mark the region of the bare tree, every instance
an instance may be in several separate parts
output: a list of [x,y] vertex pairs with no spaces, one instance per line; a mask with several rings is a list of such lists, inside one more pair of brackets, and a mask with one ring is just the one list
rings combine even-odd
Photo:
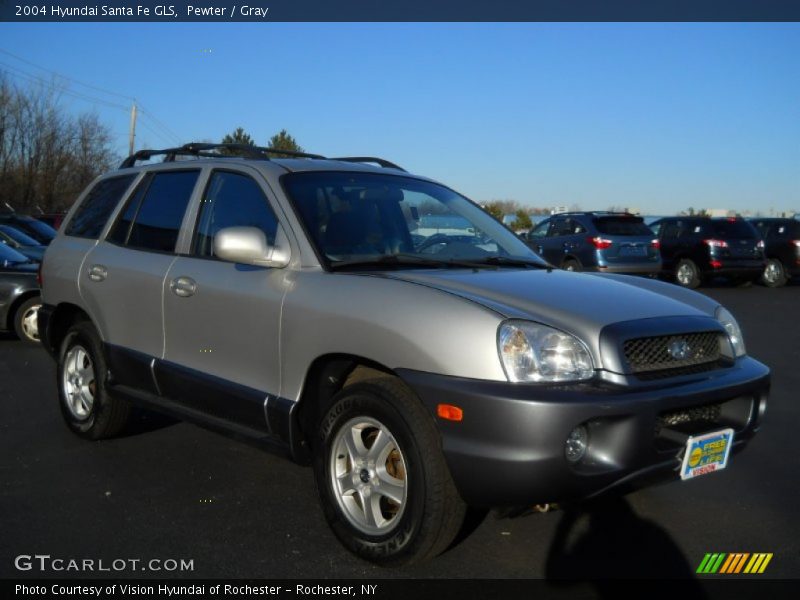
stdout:
[[13,85],[0,72],[0,198],[21,212],[31,212],[35,207],[47,211],[55,211],[67,209],[86,185],[99,174],[109,169],[115,158],[111,148],[112,139],[109,128],[93,113],[73,115],[62,106],[59,88],[55,85],[23,88]]

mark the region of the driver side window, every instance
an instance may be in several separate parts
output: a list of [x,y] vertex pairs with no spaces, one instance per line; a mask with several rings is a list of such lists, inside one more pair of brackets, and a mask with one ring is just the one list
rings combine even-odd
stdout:
[[277,221],[269,205],[266,197],[257,183],[247,175],[230,171],[215,171],[210,178],[203,196],[198,217],[197,227],[191,252],[196,256],[214,258],[213,241],[214,237],[220,229],[236,226],[246,226],[255,227],[263,231],[269,244],[274,245],[277,228]]
[[529,233],[528,238],[531,240],[537,239],[541,239],[546,237],[551,223],[548,219],[538,225]]

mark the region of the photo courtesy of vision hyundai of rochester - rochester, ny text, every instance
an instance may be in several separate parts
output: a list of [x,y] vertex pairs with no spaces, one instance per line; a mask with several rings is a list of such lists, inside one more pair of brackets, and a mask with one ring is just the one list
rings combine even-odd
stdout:
[[160,411],[248,440],[313,468],[325,517],[342,544],[360,557],[384,565],[402,565],[443,553],[460,531],[469,507],[522,507],[538,503],[578,501],[667,479],[685,480],[735,466],[735,456],[758,430],[767,406],[769,369],[748,355],[733,314],[705,295],[649,277],[557,270],[477,205],[446,186],[373,156],[332,158],[246,146],[191,144],[163,151],[140,151],[91,184],[72,208],[43,258],[39,336],[57,362],[58,397],[63,418],[75,433],[92,441],[122,433],[134,407]]

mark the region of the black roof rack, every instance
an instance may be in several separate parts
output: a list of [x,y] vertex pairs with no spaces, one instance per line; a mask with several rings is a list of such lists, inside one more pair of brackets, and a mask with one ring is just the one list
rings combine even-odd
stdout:
[[374,163],[384,168],[391,168],[406,172],[406,170],[396,164],[384,159],[373,157],[336,157],[329,160],[358,163]]
[[[219,150],[225,151],[230,155],[237,155],[252,159],[265,160],[270,160],[270,156],[275,154],[295,158],[320,159],[328,159],[322,155],[243,144],[217,143],[188,143],[183,146],[156,150],[152,149],[139,150],[122,161],[120,169],[134,167],[137,161],[148,160],[155,156],[164,156],[163,162],[173,162],[177,156],[187,156],[217,158],[227,156]],[[374,163],[385,168],[391,168],[406,171],[390,161],[375,157],[342,157],[330,159],[341,161],[359,163]]]

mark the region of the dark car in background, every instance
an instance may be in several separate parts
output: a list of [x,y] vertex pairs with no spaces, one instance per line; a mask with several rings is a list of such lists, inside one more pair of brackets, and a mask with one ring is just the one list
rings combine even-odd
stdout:
[[755,227],[744,219],[736,218],[682,217],[684,216],[662,218],[649,225],[659,239],[664,275],[674,277],[675,282],[684,287],[694,288],[717,276],[723,276],[740,285],[749,284],[761,277],[766,263],[764,256],[764,243]]
[[41,262],[47,246],[41,244],[36,240],[12,226],[0,223],[0,244],[4,244],[14,249],[31,260]]
[[58,230],[66,215],[66,213],[47,213],[36,216],[36,219],[43,222],[51,227],[55,230]]
[[0,215],[0,225],[8,225],[28,235],[42,245],[47,245],[56,237],[56,230],[49,225],[32,217],[15,213],[5,213]]
[[800,221],[788,218],[754,218],[749,221],[756,227],[764,241],[765,245],[766,264],[761,280],[767,287],[779,287],[784,285],[793,277],[800,276]]
[[39,339],[37,319],[41,301],[37,275],[39,263],[34,262],[7,245],[0,244],[0,331],[13,331],[21,340],[32,343],[38,343]]
[[540,223],[523,238],[531,248],[550,263],[565,270],[657,275],[662,266],[657,240],[642,218],[628,213],[592,212],[574,212],[557,214]]

